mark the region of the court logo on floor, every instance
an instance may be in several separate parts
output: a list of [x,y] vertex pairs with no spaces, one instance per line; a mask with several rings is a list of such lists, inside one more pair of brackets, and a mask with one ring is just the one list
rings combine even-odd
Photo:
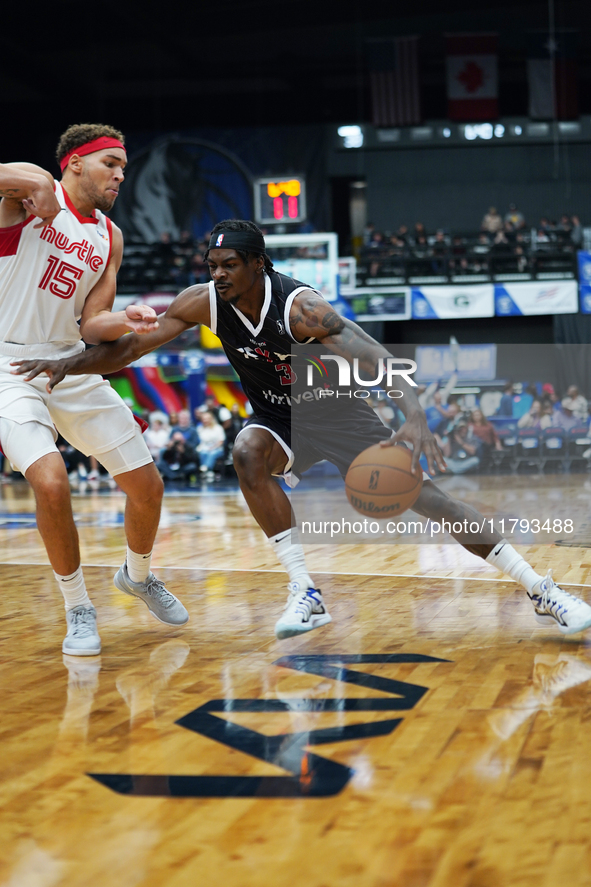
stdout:
[[[343,790],[355,773],[353,769],[309,751],[308,747],[389,735],[402,723],[403,717],[268,736],[225,719],[233,713],[338,712],[398,712],[412,710],[429,690],[424,686],[356,671],[346,666],[366,664],[444,662],[448,660],[408,652],[408,654],[300,655],[286,656],[272,663],[277,666],[388,694],[384,697],[255,699],[213,699],[193,710],[176,722],[180,726],[255,758],[284,769],[288,775],[276,776],[137,774],[88,773],[93,779],[120,794],[142,796],[195,797],[317,797],[334,796]],[[223,713],[225,718],[218,717],[215,713]]]

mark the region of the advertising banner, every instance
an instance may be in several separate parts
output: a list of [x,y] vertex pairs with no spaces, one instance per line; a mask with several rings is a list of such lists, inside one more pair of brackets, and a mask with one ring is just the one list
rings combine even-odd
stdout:
[[445,319],[494,316],[494,288],[492,284],[480,284],[476,285],[449,285],[412,287],[412,317],[416,319]]
[[458,346],[440,345],[416,346],[415,358],[417,365],[416,378],[417,382],[430,382],[443,379],[448,379],[454,373],[459,381],[474,381],[495,380],[497,371],[497,345],[493,344],[475,344]]
[[578,258],[579,284],[580,306],[580,312],[586,314],[591,314],[591,253],[584,251],[578,251]]
[[410,288],[402,286],[365,287],[341,291],[342,298],[346,300],[354,314],[356,321],[406,320],[411,318],[410,301]]
[[497,316],[546,315],[551,314],[578,313],[577,283],[575,280],[559,281],[538,281],[495,284],[495,309]]

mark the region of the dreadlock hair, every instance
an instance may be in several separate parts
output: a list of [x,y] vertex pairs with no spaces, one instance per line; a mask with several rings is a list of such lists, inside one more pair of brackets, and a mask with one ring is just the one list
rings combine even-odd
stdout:
[[[248,220],[228,219],[220,222],[215,225],[211,232],[212,236],[222,231],[229,232],[238,232],[249,231],[263,236],[261,231],[256,224]],[[252,258],[256,258],[262,256],[264,260],[264,271],[268,273],[273,270],[273,263],[266,252],[250,252],[235,249],[235,251],[245,264]],[[206,259],[209,252],[209,249],[205,254]]]
[[64,157],[71,151],[87,143],[103,136],[114,138],[125,144],[125,139],[122,133],[113,127],[102,124],[76,124],[69,127],[61,136],[58,143],[56,151],[56,158],[59,165]]

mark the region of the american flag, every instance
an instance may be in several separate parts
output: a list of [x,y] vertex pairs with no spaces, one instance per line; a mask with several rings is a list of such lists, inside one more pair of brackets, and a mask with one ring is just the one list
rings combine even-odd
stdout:
[[369,40],[367,45],[370,76],[372,106],[372,122],[379,127],[412,125],[421,123],[418,56],[418,36],[396,38],[381,38]]

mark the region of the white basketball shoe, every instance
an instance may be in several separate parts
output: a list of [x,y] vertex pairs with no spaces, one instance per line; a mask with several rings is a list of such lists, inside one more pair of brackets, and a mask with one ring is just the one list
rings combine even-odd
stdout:
[[553,582],[551,569],[546,576],[535,585],[533,591],[529,596],[534,607],[536,621],[542,625],[551,626],[555,624],[563,634],[573,634],[585,630],[591,626],[591,606],[580,599],[566,592]]
[[275,634],[278,639],[283,639],[308,632],[333,621],[324,604],[320,589],[309,588],[302,590],[298,582],[288,583],[289,596],[283,613],[275,626]]

